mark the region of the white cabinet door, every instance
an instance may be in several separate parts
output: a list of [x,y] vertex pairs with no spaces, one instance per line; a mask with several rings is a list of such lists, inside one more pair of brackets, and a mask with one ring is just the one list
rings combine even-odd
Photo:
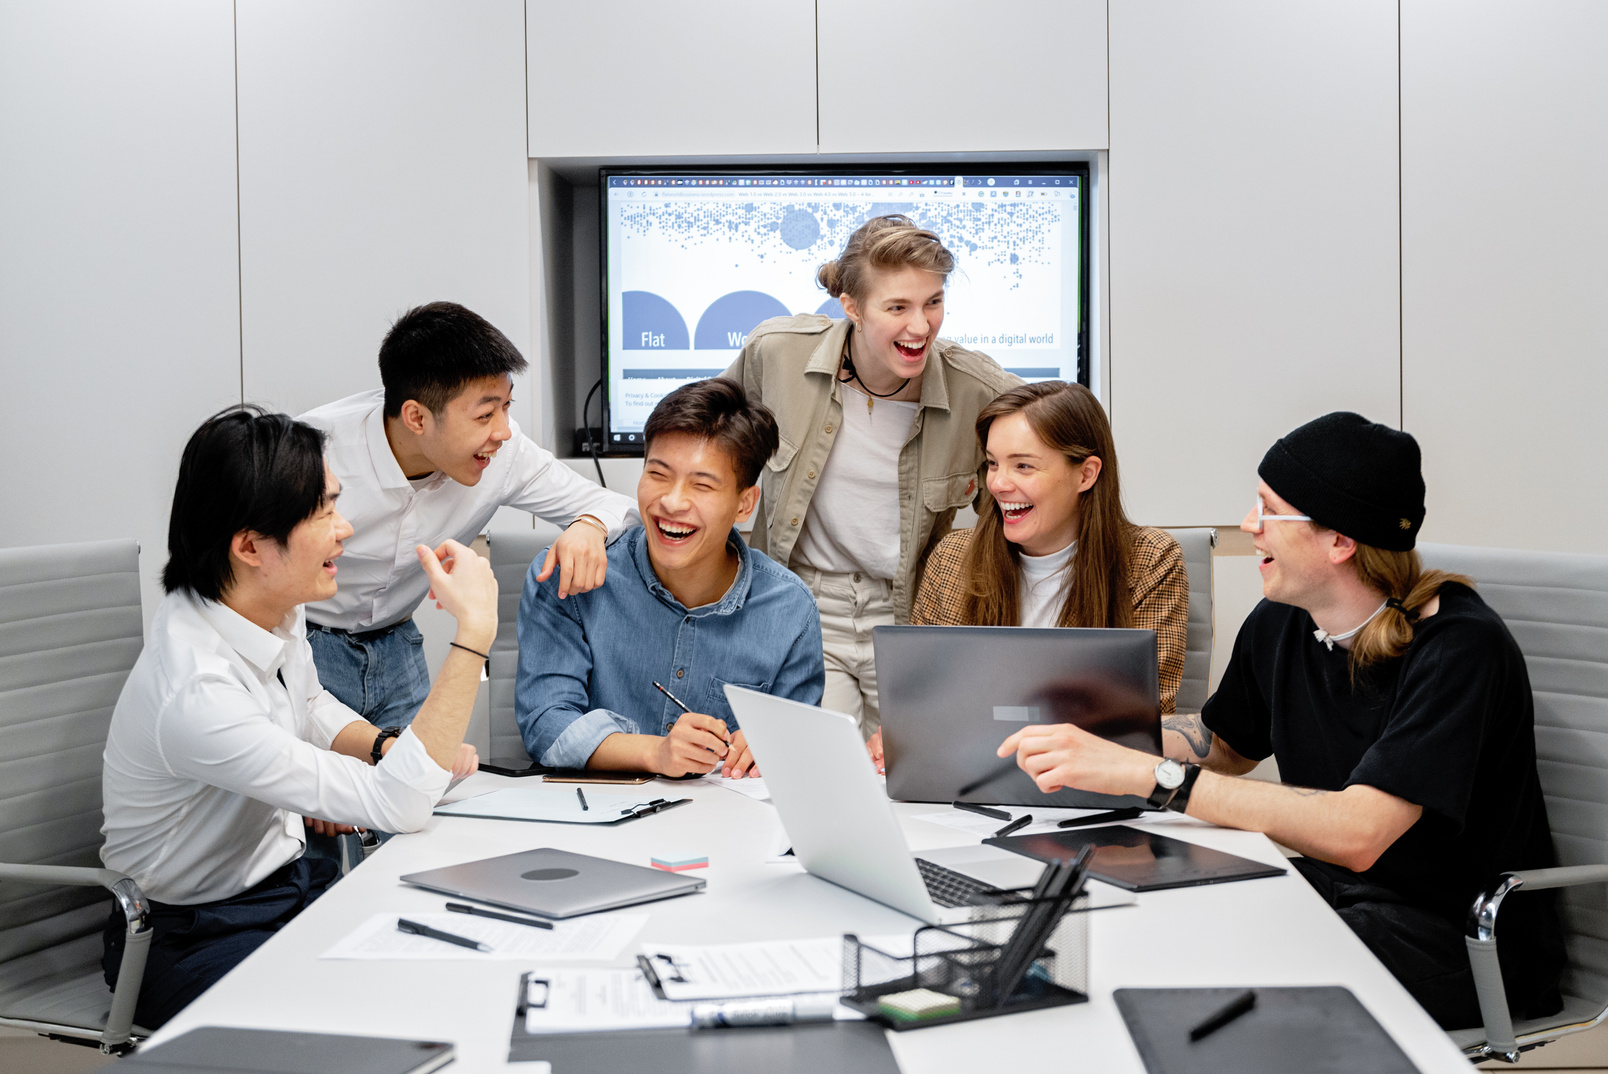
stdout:
[[[441,0],[239,0],[239,94],[243,373],[245,398],[296,413],[331,399],[379,385],[376,356],[383,335],[400,312],[433,299],[458,301],[490,320],[529,355],[528,181],[525,151],[523,9],[520,0],[482,0],[466,5]],[[528,425],[528,400],[515,404]]]
[[997,0],[988,4],[951,0],[931,0],[917,4],[880,0],[818,0],[820,151],[862,153],[1087,150],[1107,147],[1106,0]]
[[1602,190],[1608,170],[1608,69],[1602,53],[1608,38],[1608,5],[1584,0],[1501,2],[1404,0],[1402,15],[1403,399],[1405,425],[1423,444],[1428,491],[1427,540],[1598,553],[1608,550],[1608,444],[1603,435],[1608,403],[1608,203]]
[[533,157],[812,153],[816,150],[814,0],[696,0],[686,3],[620,0],[610,3],[578,3],[571,0],[528,0],[526,30],[529,59],[529,154]]
[[1273,441],[1301,422],[1343,408],[1395,426],[1400,418],[1396,16],[1394,0],[1294,5],[1281,0],[1113,0],[1111,5],[1110,290],[1110,404],[1128,506],[1137,521],[1171,525],[1236,523],[1254,498],[1257,464]]
[[128,537],[141,541],[146,617],[155,611],[174,481],[183,444],[205,416],[240,399],[231,4],[224,2],[144,4],[35,1],[0,5],[0,317],[0,377],[7,415],[1,424],[0,545],[15,546]]

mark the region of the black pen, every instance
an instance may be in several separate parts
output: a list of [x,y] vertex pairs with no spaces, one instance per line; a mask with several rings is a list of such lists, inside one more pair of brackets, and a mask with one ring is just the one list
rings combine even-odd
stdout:
[[1082,817],[1063,820],[1058,823],[1058,828],[1073,828],[1134,819],[1142,815],[1144,810],[1137,808],[1122,808],[1089,815]]
[[992,838],[1001,838],[1010,835],[1031,823],[1033,819],[1032,814],[1024,814],[994,832]]
[[584,795],[582,788],[578,787],[577,786],[576,791],[580,805],[583,811],[589,811],[589,806]]
[[1256,992],[1250,988],[1231,999],[1228,1003],[1195,1026],[1190,1031],[1190,1042],[1197,1042],[1231,1023],[1254,1008],[1257,1000]]
[[536,927],[550,930],[554,928],[553,923],[533,918],[515,916],[511,914],[492,911],[461,903],[449,902],[445,905],[448,911]]
[[667,697],[685,713],[690,713],[692,710],[667,688],[655,680],[651,684]]
[[1009,821],[1012,815],[1007,811],[957,800],[952,803],[952,807],[956,809],[975,813],[995,819]]
[[489,953],[493,949],[484,943],[433,928],[407,919],[399,918],[397,924],[398,931],[450,943],[462,947]]

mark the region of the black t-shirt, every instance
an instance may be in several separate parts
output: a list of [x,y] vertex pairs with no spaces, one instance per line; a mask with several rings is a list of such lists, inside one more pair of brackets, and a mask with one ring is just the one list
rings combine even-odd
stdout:
[[[1477,893],[1503,871],[1555,865],[1545,804],[1536,770],[1533,700],[1523,655],[1502,621],[1470,588],[1454,583],[1441,588],[1438,614],[1418,622],[1409,649],[1401,657],[1363,670],[1353,685],[1345,649],[1330,650],[1313,637],[1313,619],[1301,608],[1263,600],[1241,628],[1220,687],[1204,706],[1203,723],[1238,753],[1254,761],[1274,754],[1284,783],[1336,792],[1356,783],[1370,786],[1423,807],[1422,817],[1385,852],[1363,877],[1462,924]],[[1519,933],[1559,935],[1552,899],[1510,899],[1500,918],[1499,937]]]

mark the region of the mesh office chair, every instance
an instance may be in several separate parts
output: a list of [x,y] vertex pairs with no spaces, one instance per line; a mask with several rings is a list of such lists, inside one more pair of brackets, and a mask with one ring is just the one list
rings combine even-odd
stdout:
[[[145,898],[131,879],[99,866],[102,756],[112,709],[144,642],[136,542],[125,540],[0,550],[0,1024],[118,1052],[130,1051],[134,1039],[148,1034],[131,1022],[150,939]],[[102,978],[102,930],[108,914],[107,890],[122,908],[128,929],[119,987],[114,997]]]
[[1207,699],[1213,650],[1214,628],[1212,551],[1217,542],[1217,530],[1203,527],[1166,530],[1179,543],[1184,556],[1189,584],[1189,596],[1185,663],[1182,680],[1176,697],[1175,710],[1180,713],[1199,713]]
[[490,756],[496,763],[513,767],[522,767],[530,763],[514,714],[518,655],[517,622],[519,605],[526,574],[533,560],[554,542],[561,530],[538,518],[533,530],[499,531],[487,534],[488,558],[499,588],[498,631],[489,653],[488,684],[490,735]]
[[[1608,557],[1423,544],[1419,546],[1426,565],[1466,574],[1477,582],[1481,596],[1503,618],[1525,656],[1535,702],[1537,764],[1560,866],[1509,873],[1497,879],[1471,908],[1467,941],[1484,1023],[1483,1028],[1452,1032],[1452,1038],[1470,1057],[1517,1062],[1520,1052],[1601,1023],[1608,1014],[1608,777]],[[1514,1023],[1506,1003],[1497,956],[1499,910],[1511,891],[1559,888],[1569,961],[1561,985],[1565,1008],[1550,1018]]]

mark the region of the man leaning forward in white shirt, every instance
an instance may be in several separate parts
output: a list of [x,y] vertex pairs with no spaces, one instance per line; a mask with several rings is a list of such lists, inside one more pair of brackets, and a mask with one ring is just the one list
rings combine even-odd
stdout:
[[408,311],[391,327],[378,353],[382,387],[310,410],[299,419],[328,433],[327,459],[344,490],[342,508],[357,532],[346,548],[340,592],[307,607],[309,638],[324,687],[377,727],[401,729],[413,718],[429,688],[421,636],[411,617],[430,584],[411,553],[416,544],[434,547],[450,537],[468,545],[502,505],[512,506],[568,527],[550,549],[539,576],[544,580],[557,568],[563,597],[602,586],[607,566],[606,541],[638,522],[635,501],[583,478],[525,436],[508,416],[512,400],[512,374],[524,371],[528,363],[498,328],[459,304],[438,301]]
[[[341,485],[324,461],[322,433],[283,415],[243,406],[215,415],[192,436],[183,454],[172,510],[163,600],[111,718],[103,770],[104,865],[133,877],[149,900],[153,933],[135,1017],[140,1026],[157,1029],[321,894],[338,874],[335,860],[304,858],[304,816],[399,833],[421,829],[451,780],[476,769],[475,750],[463,743],[486,651],[496,632],[496,583],[488,563],[458,542],[412,548],[435,601],[458,621],[456,637],[435,684],[407,731],[388,738],[322,688],[305,635],[303,604],[336,594],[336,564],[353,529],[335,508]],[[104,969],[115,988],[125,926],[120,910],[107,925]]]

